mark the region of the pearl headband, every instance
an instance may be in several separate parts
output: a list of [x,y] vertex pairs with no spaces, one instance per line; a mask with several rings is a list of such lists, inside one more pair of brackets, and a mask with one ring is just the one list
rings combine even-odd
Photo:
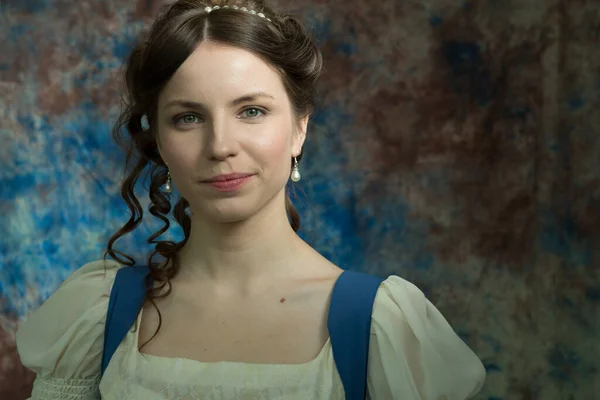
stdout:
[[207,13],[220,9],[224,9],[231,8],[231,9],[243,11],[251,14],[256,15],[270,22],[271,22],[271,19],[267,18],[264,13],[260,12],[258,13],[254,10],[248,9],[245,7],[239,7],[235,5],[230,7],[226,5],[224,6],[216,6],[212,7],[208,6],[203,9]]

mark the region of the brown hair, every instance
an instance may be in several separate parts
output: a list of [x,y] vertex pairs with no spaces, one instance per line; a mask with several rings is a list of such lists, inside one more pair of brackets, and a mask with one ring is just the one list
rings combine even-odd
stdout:
[[[322,57],[313,39],[296,19],[290,15],[276,12],[259,0],[212,1],[208,0],[181,0],[162,8],[157,19],[151,27],[146,40],[134,48],[125,67],[125,85],[124,108],[113,129],[113,138],[126,151],[125,168],[126,177],[121,186],[121,194],[131,213],[131,218],[109,239],[104,257],[110,256],[124,265],[136,265],[134,258],[113,248],[115,242],[121,237],[137,228],[143,217],[143,210],[134,192],[134,187],[143,171],[150,175],[149,197],[151,202],[148,212],[163,222],[164,226],[148,238],[148,243],[156,245],[146,261],[150,271],[147,281],[147,298],[159,312],[159,324],[155,333],[144,345],[154,338],[160,329],[162,318],[154,299],[167,296],[171,291],[171,279],[178,273],[180,266],[175,253],[188,241],[192,221],[186,211],[190,204],[181,197],[173,208],[173,216],[183,230],[184,238],[179,242],[156,240],[171,226],[167,217],[172,207],[168,195],[159,190],[167,178],[167,169],[157,150],[155,124],[159,94],[176,71],[202,41],[212,41],[248,50],[259,56],[278,71],[290,100],[295,116],[299,118],[310,115],[314,109],[314,94],[316,82],[322,70]],[[287,194],[286,208],[291,225],[296,232],[299,228],[300,218]],[[233,8],[233,5],[264,14],[266,18]],[[230,6],[206,13],[204,7],[217,6]],[[154,261],[155,257],[164,258],[160,263]],[[147,125],[141,122],[147,118]],[[152,281],[158,283],[155,288]]]

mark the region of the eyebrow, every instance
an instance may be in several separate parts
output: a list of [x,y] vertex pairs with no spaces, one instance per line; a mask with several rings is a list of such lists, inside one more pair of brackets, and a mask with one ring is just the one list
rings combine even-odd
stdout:
[[[267,98],[274,99],[273,96],[265,92],[253,92],[240,97],[233,100],[228,103],[228,106],[233,107],[243,103],[255,101],[260,98]],[[176,106],[180,106],[186,108],[206,109],[207,108],[203,103],[196,102],[189,100],[180,99],[176,99],[168,102],[165,106],[165,108]]]

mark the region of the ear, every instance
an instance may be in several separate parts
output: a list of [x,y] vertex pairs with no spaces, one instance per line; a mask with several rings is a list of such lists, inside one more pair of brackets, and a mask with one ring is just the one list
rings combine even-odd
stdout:
[[307,115],[297,120],[296,133],[293,139],[292,150],[292,156],[295,157],[299,155],[302,151],[303,146],[306,138],[308,121],[310,116]]

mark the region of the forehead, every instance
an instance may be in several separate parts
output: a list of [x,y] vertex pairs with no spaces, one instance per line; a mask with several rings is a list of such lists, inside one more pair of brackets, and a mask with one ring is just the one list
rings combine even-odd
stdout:
[[176,72],[167,84],[160,97],[161,103],[177,98],[201,99],[205,102],[227,102],[246,93],[261,91],[269,93],[277,100],[288,100],[281,78],[274,68],[250,51],[230,46],[207,42],[202,42]]

